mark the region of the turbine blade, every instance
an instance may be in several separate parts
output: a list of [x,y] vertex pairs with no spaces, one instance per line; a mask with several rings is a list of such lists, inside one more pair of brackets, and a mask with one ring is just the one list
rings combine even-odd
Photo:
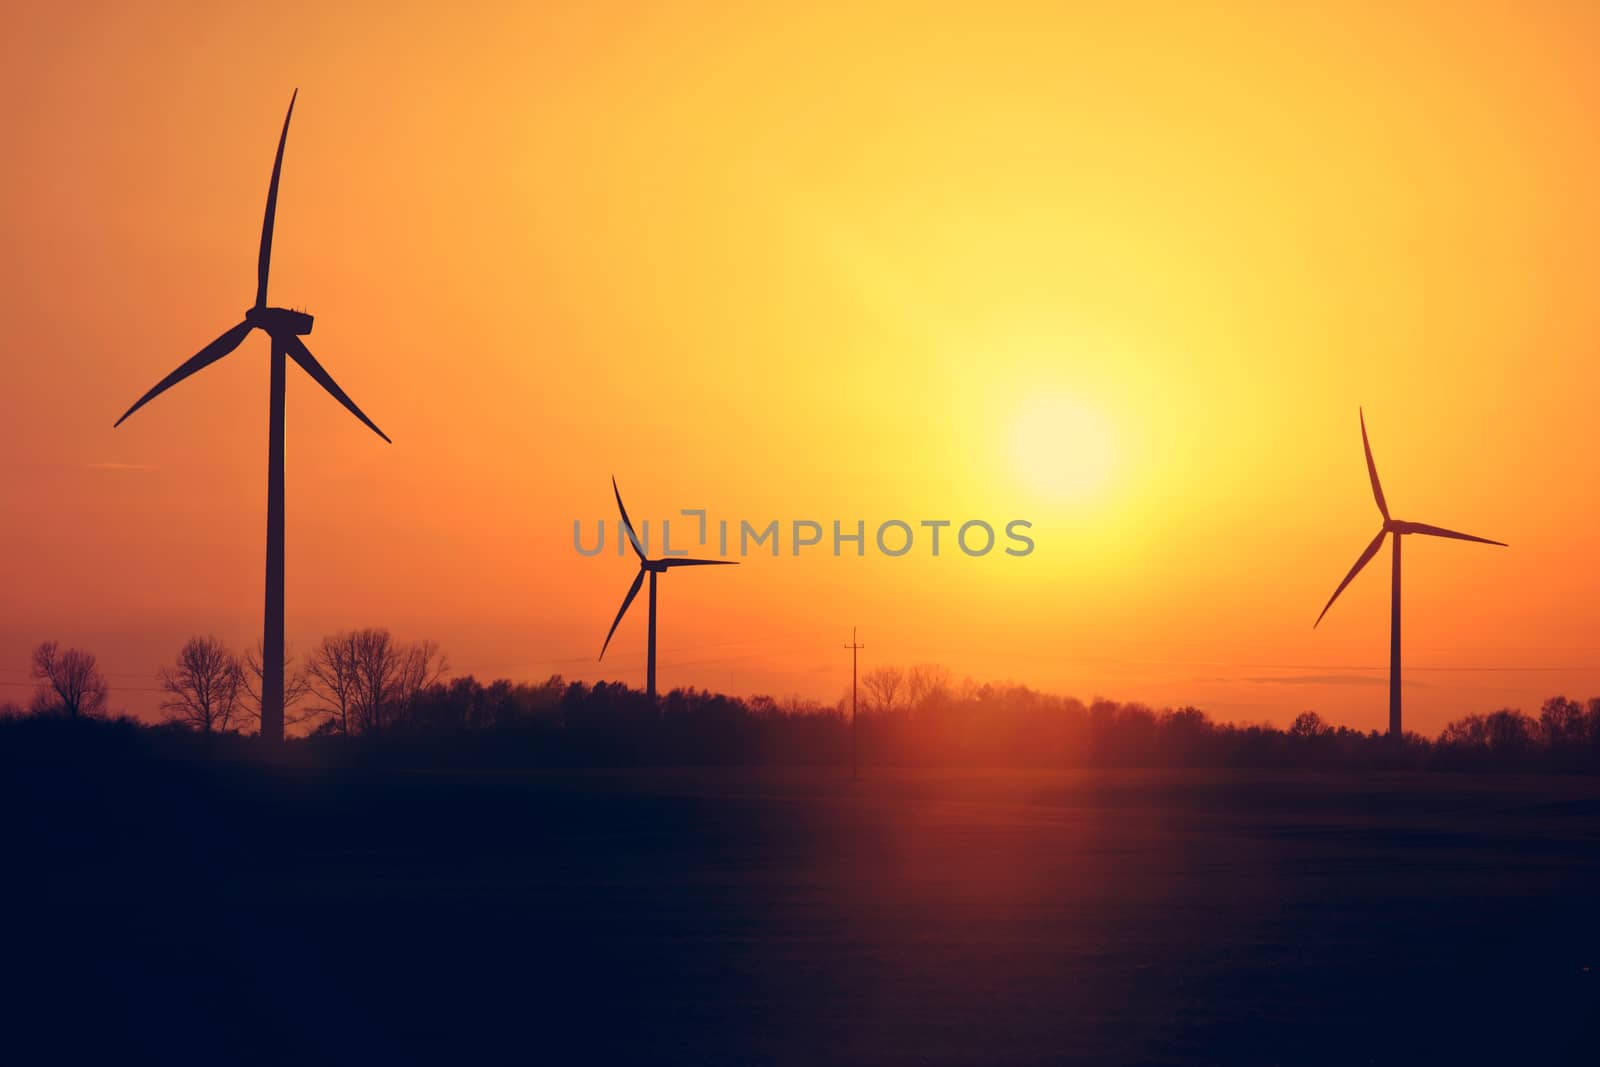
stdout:
[[1380,529],[1379,533],[1364,551],[1333,593],[1314,624],[1315,629],[1336,599],[1379,550],[1388,531],[1387,529]]
[[644,552],[620,497],[620,491],[617,487],[616,478],[612,477],[614,493],[628,538],[636,554],[641,561],[645,560]]
[[721,565],[738,565],[739,561],[689,558],[667,558],[661,561],[666,568],[690,566]]
[[167,376],[145,394],[116,421],[114,428],[151,400],[169,388],[191,375],[231,353],[243,340],[253,328],[247,323],[241,322],[224,333]]
[[392,443],[391,439],[368,418],[340,387],[310,352],[298,336],[290,335],[278,340],[288,354],[319,384],[369,428],[388,443]]
[[1362,437],[1366,463],[1372,488],[1376,502],[1385,520],[1389,519],[1390,515],[1377,473],[1364,422],[1364,413],[1358,409],[1358,414],[1360,418]]
[[258,288],[255,307],[266,307],[268,278],[277,199],[282,160],[290,121],[298,89],[293,92],[280,137],[271,177],[262,230],[258,264]]
[[628,591],[605,639],[599,659],[603,660],[605,652],[620,622],[642,586],[646,573],[641,567]]
[[1422,534],[1507,547],[1506,543],[1425,524],[1411,522],[1405,524],[1405,532]]

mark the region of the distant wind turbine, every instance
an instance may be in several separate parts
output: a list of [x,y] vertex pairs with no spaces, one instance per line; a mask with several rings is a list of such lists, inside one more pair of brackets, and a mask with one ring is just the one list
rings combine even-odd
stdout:
[[639,591],[648,572],[649,578],[649,607],[647,649],[647,693],[653,699],[656,695],[656,634],[657,578],[660,573],[675,567],[718,565],[736,565],[738,561],[669,557],[653,560],[646,557],[623,504],[614,476],[613,487],[621,518],[628,539],[639,561],[639,570],[625,597],[608,633],[599,658],[603,660],[606,649],[619,624]]
[[283,740],[284,550],[284,415],[286,356],[294,361],[358,419],[386,441],[390,440],[359,408],[326,371],[299,338],[312,330],[313,317],[306,312],[267,306],[267,288],[278,187],[287,132],[297,93],[296,89],[289,105],[272,169],[259,250],[256,303],[245,312],[244,318],[154,386],[117,420],[116,426],[164,391],[235,350],[254,328],[267,333],[271,342],[267,519],[267,547],[261,705],[261,737],[270,744]]
[[1392,534],[1391,649],[1389,731],[1391,736],[1398,737],[1402,735],[1401,697],[1401,537],[1407,534],[1421,534],[1488,544],[1505,547],[1505,543],[1425,524],[1400,520],[1391,517],[1376,469],[1364,423],[1364,413],[1358,409],[1367,468],[1376,503],[1384,521],[1377,535],[1360,556],[1328,601],[1313,627],[1318,626],[1338,596],[1380,549],[1385,537]]

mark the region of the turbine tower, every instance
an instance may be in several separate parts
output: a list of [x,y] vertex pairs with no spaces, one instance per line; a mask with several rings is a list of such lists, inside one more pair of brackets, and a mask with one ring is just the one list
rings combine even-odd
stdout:
[[639,560],[639,570],[627,593],[606,637],[599,659],[603,660],[606,649],[619,624],[639,591],[648,572],[649,578],[649,606],[647,648],[647,693],[653,700],[656,696],[657,575],[675,567],[718,565],[737,565],[737,561],[669,557],[653,560],[646,557],[622,502],[614,476],[613,487],[621,518],[629,542]]
[[1338,586],[1320,614],[1314,627],[1318,626],[1339,595],[1380,549],[1386,536],[1393,535],[1391,603],[1389,733],[1393,738],[1402,736],[1401,687],[1401,538],[1407,534],[1419,534],[1495,545],[1505,547],[1505,543],[1426,524],[1395,519],[1390,514],[1378,475],[1364,424],[1364,413],[1358,409],[1366,464],[1375,500],[1383,521],[1379,531]]
[[298,90],[292,96],[273,164],[260,243],[256,300],[241,320],[154,386],[117,420],[116,426],[164,391],[234,351],[254,328],[264,331],[271,341],[265,601],[261,701],[261,737],[268,743],[281,742],[283,735],[284,595],[284,414],[286,359],[292,359],[323,388],[386,442],[390,440],[359,408],[326,371],[300,339],[311,331],[314,317],[304,312],[267,305],[267,288],[278,187],[287,132]]

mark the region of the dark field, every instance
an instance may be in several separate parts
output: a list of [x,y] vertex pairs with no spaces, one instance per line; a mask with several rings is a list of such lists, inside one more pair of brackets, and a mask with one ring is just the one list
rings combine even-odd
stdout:
[[54,1060],[115,1053],[121,1061],[871,1063],[1600,1063],[1600,782],[1593,779],[1218,772],[868,772],[855,785],[837,769],[361,774],[150,763],[6,768],[8,1040],[49,1040]]

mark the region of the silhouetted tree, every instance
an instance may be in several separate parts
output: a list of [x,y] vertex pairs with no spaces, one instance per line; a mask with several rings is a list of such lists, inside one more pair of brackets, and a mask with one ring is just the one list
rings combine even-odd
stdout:
[[946,699],[949,695],[951,686],[950,671],[940,664],[922,663],[911,666],[906,673],[906,691],[908,707],[920,710],[928,702]]
[[1600,770],[1600,698],[1591,698],[1587,703],[1585,719],[1588,742],[1588,750],[1585,757],[1588,768],[1592,771]]
[[1536,721],[1517,709],[1503,709],[1492,713],[1487,718],[1487,731],[1490,750],[1496,755],[1514,761],[1530,753],[1534,748],[1538,730]]
[[392,726],[409,712],[417,695],[440,678],[447,666],[434,642],[397,643],[386,629],[361,631],[355,646],[360,687],[357,708],[364,729],[382,729]]
[[1188,706],[1164,712],[1157,717],[1158,751],[1166,764],[1192,765],[1210,762],[1212,744],[1216,731],[1208,715],[1196,707]]
[[1487,715],[1475,714],[1450,722],[1441,733],[1437,743],[1442,764],[1464,769],[1483,769],[1492,765],[1508,768],[1524,767],[1535,754],[1540,730],[1536,721],[1516,709],[1503,709]]
[[1290,737],[1305,738],[1319,738],[1331,733],[1332,731],[1315,711],[1307,711],[1301,713],[1295,718],[1288,731]]
[[108,690],[104,677],[97,669],[95,656],[77,649],[61,650],[55,641],[45,641],[35,649],[32,657],[31,676],[40,683],[31,702],[34,713],[60,713],[72,718],[102,714],[107,704]]
[[433,642],[404,643],[396,641],[387,629],[370,628],[340,633],[324,639],[308,665],[308,678],[312,690],[323,702],[322,710],[331,717],[340,733],[377,732],[395,726],[410,711],[420,692],[437,682],[448,666]]
[[347,632],[324,637],[309,659],[306,668],[306,679],[309,691],[319,702],[314,711],[327,717],[319,727],[319,732],[333,732],[347,736],[352,733],[351,710],[356,701],[360,682],[350,636]]
[[904,674],[899,668],[888,666],[881,666],[868,671],[861,676],[861,684],[869,695],[868,703],[872,710],[880,714],[892,714],[897,706],[897,699],[902,691],[904,683]]
[[190,638],[180,650],[175,667],[162,667],[157,676],[166,695],[160,705],[172,721],[179,722],[205,733],[226,732],[233,723],[240,708],[245,669],[238,657],[214,636]]
[[[297,668],[289,647],[286,643],[284,650],[283,691],[284,724],[286,729],[308,720],[313,712],[295,710],[310,692],[310,684],[305,670]],[[261,691],[264,655],[262,642],[258,639],[254,649],[246,651],[242,657],[244,685],[240,709],[244,717],[259,725],[261,713]]]
[[1474,714],[1449,722],[1441,732],[1439,738],[1439,744],[1463,750],[1481,749],[1486,751],[1488,747],[1486,716]]
[[1557,750],[1575,750],[1585,746],[1588,740],[1588,722],[1583,704],[1558,696],[1545,701],[1540,713],[1540,726],[1547,744]]

